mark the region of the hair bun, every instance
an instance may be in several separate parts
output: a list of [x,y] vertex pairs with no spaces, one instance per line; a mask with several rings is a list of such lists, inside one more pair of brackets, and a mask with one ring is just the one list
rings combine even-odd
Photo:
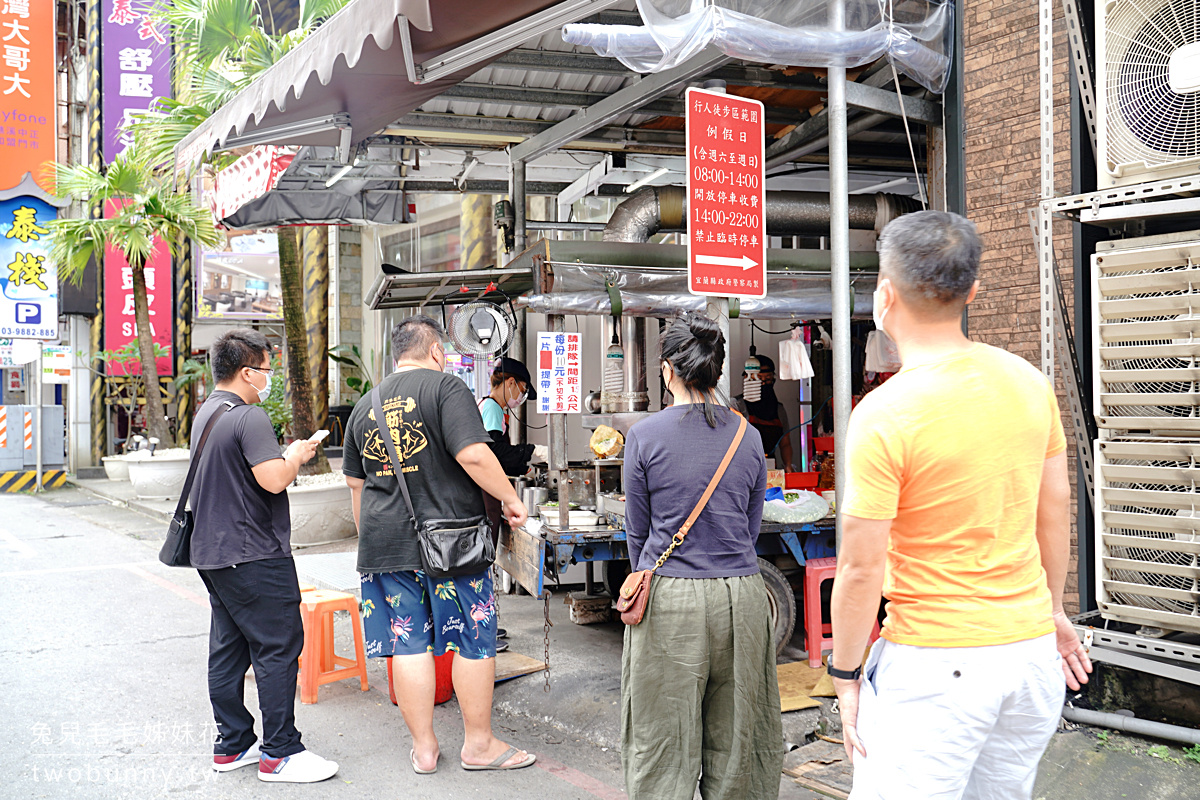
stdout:
[[715,343],[720,335],[720,329],[716,322],[701,314],[694,313],[689,316],[688,323],[689,329],[692,334],[699,342],[707,344]]

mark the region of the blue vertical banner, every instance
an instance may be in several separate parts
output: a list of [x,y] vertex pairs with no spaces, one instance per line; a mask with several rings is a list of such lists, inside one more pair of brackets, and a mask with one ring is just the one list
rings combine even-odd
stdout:
[[41,199],[28,196],[0,200],[0,337],[54,340],[58,339],[58,270],[49,258],[49,222],[57,217],[57,210]]

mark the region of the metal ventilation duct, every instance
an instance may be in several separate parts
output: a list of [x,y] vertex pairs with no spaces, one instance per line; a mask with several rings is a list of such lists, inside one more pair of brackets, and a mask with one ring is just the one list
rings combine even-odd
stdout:
[[[687,211],[687,195],[683,187],[646,187],[635,193],[616,208],[604,231],[604,242],[645,242],[661,228],[684,228]],[[772,236],[827,235],[830,229],[830,209],[828,192],[770,191],[766,193],[765,215],[767,234]],[[881,231],[894,218],[920,209],[918,202],[911,197],[889,194],[853,195],[849,197],[849,221],[851,229]]]

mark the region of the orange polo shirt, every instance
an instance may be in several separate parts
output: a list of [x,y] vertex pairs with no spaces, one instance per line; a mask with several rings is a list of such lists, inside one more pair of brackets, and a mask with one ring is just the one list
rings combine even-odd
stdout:
[[883,636],[893,642],[921,646],[987,646],[1031,639],[1053,631],[1050,595],[1036,537],[1037,502],[1044,461],[1064,451],[1066,444],[1056,397],[1047,379],[1023,358],[977,342],[961,354],[905,368],[857,404],[848,424],[848,480],[841,512],[864,519],[892,519],[883,594],[890,600]]

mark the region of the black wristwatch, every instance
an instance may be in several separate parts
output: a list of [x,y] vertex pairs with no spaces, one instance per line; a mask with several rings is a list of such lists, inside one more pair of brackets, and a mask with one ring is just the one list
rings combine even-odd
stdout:
[[833,666],[831,660],[827,667],[828,674],[834,678],[846,680],[859,680],[863,672],[861,666],[857,667],[853,670],[849,671],[838,669]]

